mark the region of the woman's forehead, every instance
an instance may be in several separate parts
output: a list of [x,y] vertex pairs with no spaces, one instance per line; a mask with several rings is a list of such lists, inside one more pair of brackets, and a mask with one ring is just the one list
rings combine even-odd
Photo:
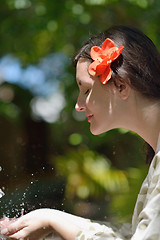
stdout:
[[88,81],[90,77],[89,73],[88,72],[88,68],[90,63],[91,62],[85,59],[85,60],[80,59],[77,63],[76,73],[76,77],[77,83],[81,86],[83,83],[88,82]]
[[88,70],[88,68],[91,62],[89,60],[82,58],[80,58],[77,63],[77,70],[79,70],[83,69],[84,70]]

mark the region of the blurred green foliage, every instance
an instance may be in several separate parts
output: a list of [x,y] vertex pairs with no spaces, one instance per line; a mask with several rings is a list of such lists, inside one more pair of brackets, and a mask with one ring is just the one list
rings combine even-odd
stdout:
[[[71,59],[76,51],[88,37],[113,25],[122,24],[138,27],[152,39],[158,48],[160,40],[159,16],[160,12],[160,0],[154,0],[63,0],[59,1],[41,0],[2,0],[0,11],[0,57],[13,56],[20,61],[22,73],[29,65],[38,67],[41,60],[52,54],[63,53],[67,58],[68,64],[64,63],[65,74],[60,78],[57,90],[62,94],[65,100],[65,104],[56,121],[47,122],[44,118],[36,118],[33,113],[32,105],[36,98],[32,92],[14,83],[7,83],[1,76],[0,97],[0,120],[1,134],[0,155],[2,170],[0,176],[2,186],[8,192],[14,192],[17,184],[21,183],[24,190],[26,185],[25,177],[30,178],[32,173],[39,179],[43,178],[47,179],[49,174],[49,179],[54,182],[59,175],[66,180],[65,198],[68,205],[78,200],[83,201],[101,202],[107,196],[110,201],[107,212],[119,219],[131,216],[138,191],[146,173],[145,158],[143,151],[143,140],[133,133],[123,129],[114,130],[96,137],[89,132],[89,127],[83,115],[77,115],[74,109],[78,92],[75,80],[75,70],[71,65]],[[52,72],[56,72],[55,64],[51,64]],[[53,110],[60,101],[53,103]],[[40,105],[41,109],[47,109],[46,105]],[[58,81],[52,77],[50,81]],[[39,85],[33,85],[36,89]],[[50,168],[54,169],[50,174]]]
[[66,194],[69,198],[73,198],[78,197],[82,199],[86,199],[90,197],[93,197],[98,199],[102,197],[106,193],[111,193],[116,192],[120,190],[128,190],[128,181],[126,175],[124,171],[112,168],[110,162],[106,157],[96,153],[93,151],[86,149],[80,148],[73,152],[73,150],[64,156],[57,157],[56,161],[57,173],[59,173],[63,176],[66,176],[67,180],[66,190]]

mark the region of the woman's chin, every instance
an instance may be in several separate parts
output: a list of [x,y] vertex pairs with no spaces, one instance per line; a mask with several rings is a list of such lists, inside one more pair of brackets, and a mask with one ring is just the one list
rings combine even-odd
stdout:
[[111,129],[107,129],[103,130],[105,129],[92,128],[90,125],[90,132],[94,135],[99,135],[110,130]]

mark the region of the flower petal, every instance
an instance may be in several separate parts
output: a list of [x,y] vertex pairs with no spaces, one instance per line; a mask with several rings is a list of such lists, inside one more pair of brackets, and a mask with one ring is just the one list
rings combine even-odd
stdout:
[[91,54],[91,58],[94,60],[90,65],[88,70],[90,75],[95,76],[99,76],[102,83],[105,84],[110,80],[112,71],[110,67],[111,63],[116,59],[118,58],[122,51],[124,47],[125,46],[117,47],[116,47],[114,42],[111,39],[107,38],[103,43],[101,48],[98,46],[92,46],[90,54]]
[[119,46],[121,47],[118,47],[117,53],[118,55],[119,56],[124,48],[124,46]]
[[110,55],[110,59],[113,61],[118,58],[122,51],[124,47],[117,47],[119,48],[115,48],[111,50]]
[[104,55],[107,51],[108,52],[109,49],[115,47],[115,45],[113,41],[111,39],[107,38],[103,43],[102,48]]
[[100,81],[104,84],[105,84],[111,79],[111,75],[112,71],[111,72],[110,64],[106,69],[106,71],[101,75],[100,76]]
[[92,62],[89,66],[88,71],[90,75],[94,76],[98,76],[99,74],[97,72],[97,66],[99,63],[99,61],[96,61]]
[[110,66],[111,61],[108,61],[108,58],[105,59],[100,63],[97,65],[96,70],[98,75],[99,75],[103,74],[106,70],[106,67],[107,69],[109,64]]
[[100,54],[102,54],[102,49],[100,48],[101,47],[95,46],[91,48],[90,54],[92,59],[95,60],[99,57]]

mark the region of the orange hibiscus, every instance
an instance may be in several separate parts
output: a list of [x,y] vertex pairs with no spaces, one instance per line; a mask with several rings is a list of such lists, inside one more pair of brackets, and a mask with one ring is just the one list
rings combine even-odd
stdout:
[[95,76],[99,76],[102,83],[105,84],[110,80],[112,71],[110,66],[113,61],[118,58],[118,57],[121,53],[124,47],[125,46],[117,47],[116,47],[114,43],[111,39],[107,38],[104,42],[101,48],[97,46],[92,46],[90,54],[92,59],[94,60],[90,65],[88,70],[90,75]]

